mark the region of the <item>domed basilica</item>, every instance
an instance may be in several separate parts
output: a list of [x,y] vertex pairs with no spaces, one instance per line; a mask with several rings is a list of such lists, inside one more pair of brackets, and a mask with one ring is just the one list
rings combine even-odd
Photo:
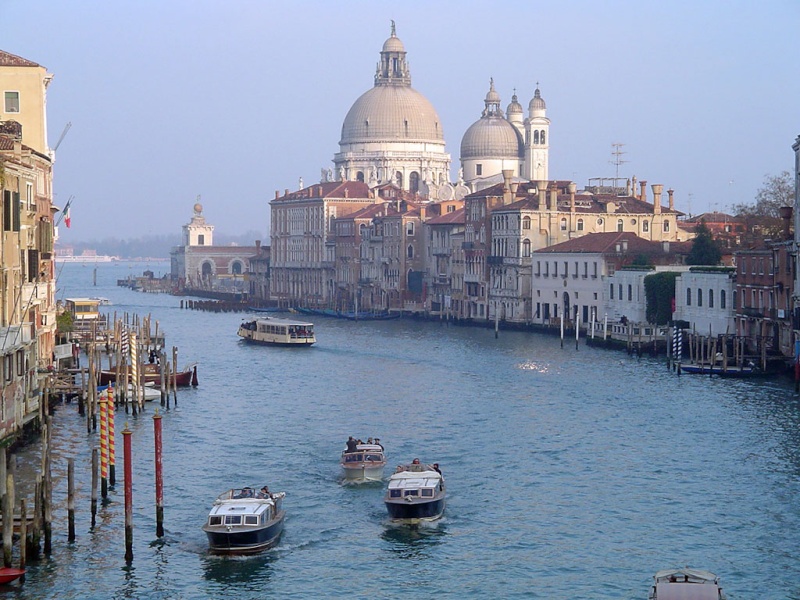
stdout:
[[427,195],[432,199],[449,200],[493,184],[503,171],[510,169],[515,176],[528,180],[548,180],[549,120],[546,116],[546,106],[538,88],[529,104],[527,119],[515,93],[505,115],[500,107],[501,99],[492,80],[485,101],[485,108],[480,118],[468,128],[461,142],[461,165],[457,184],[449,183],[450,156],[446,151],[443,131],[438,114],[428,99],[411,87],[411,79],[404,45],[396,34],[393,21],[390,36],[383,45],[376,71],[374,86],[359,97],[348,112],[343,124],[339,152],[334,155],[335,171],[323,172],[323,180],[346,180],[367,182],[371,187],[389,182],[407,191]]

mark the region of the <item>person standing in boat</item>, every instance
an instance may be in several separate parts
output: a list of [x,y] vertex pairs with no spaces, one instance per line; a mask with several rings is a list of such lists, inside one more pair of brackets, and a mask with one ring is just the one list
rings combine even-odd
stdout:
[[379,438],[375,438],[374,440],[375,444],[379,446],[383,452],[384,448],[383,446],[380,442],[380,440]]
[[354,438],[351,436],[347,440],[346,444],[346,448],[345,452],[348,453],[356,452],[357,450],[357,443]]

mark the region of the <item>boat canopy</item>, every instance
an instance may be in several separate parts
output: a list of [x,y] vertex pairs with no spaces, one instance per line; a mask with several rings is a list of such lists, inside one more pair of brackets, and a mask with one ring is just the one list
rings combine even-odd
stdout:
[[383,448],[379,445],[375,444],[357,444],[357,451],[383,452]]
[[689,583],[675,583],[664,582],[656,584],[656,596],[657,600],[720,600],[719,587],[715,584]]
[[681,568],[677,569],[670,569],[658,571],[654,577],[656,582],[662,582],[671,581],[673,577],[678,581],[686,581],[690,583],[718,583],[718,577],[713,573],[704,570],[687,568]]

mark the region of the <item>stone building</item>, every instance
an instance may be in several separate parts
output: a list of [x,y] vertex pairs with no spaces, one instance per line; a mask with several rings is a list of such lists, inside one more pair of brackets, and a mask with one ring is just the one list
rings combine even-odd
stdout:
[[250,258],[260,252],[259,246],[215,246],[213,242],[214,226],[208,223],[203,215],[203,206],[198,202],[194,206],[194,212],[190,222],[183,226],[181,246],[173,248],[170,253],[171,265],[171,277],[176,280],[179,288],[193,291],[220,292],[243,294],[249,293]]
[[3,94],[0,110],[0,197],[3,201],[0,222],[0,383],[0,440],[15,435],[29,422],[36,419],[40,412],[40,391],[44,384],[44,374],[54,363],[56,326],[55,275],[53,246],[56,235],[54,217],[58,209],[53,206],[52,169],[54,154],[47,145],[46,90],[52,76],[41,65],[0,50],[0,90]]
[[367,183],[372,187],[381,183],[391,183],[404,190],[412,192],[428,192],[426,185],[446,185],[449,180],[450,156],[445,150],[444,132],[438,115],[432,104],[411,86],[411,78],[404,45],[396,35],[393,21],[391,35],[383,45],[372,88],[360,96],[351,107],[344,120],[338,153],[333,156],[334,172],[323,173],[323,181],[355,181]]

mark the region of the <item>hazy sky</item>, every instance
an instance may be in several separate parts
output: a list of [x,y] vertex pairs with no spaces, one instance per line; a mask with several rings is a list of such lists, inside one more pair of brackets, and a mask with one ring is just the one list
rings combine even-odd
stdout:
[[257,229],[268,239],[269,203],[276,191],[316,182],[338,149],[342,122],[352,103],[372,86],[375,67],[392,18],[408,53],[413,86],[431,101],[440,116],[455,175],[462,133],[480,116],[491,76],[505,108],[515,88],[525,110],[538,80],[551,122],[550,178],[575,180],[581,188],[593,177],[614,176],[611,143],[625,144],[621,174],[674,188],[677,209],[695,214],[751,201],[766,176],[793,169],[792,144],[800,132],[800,6],[798,0],[734,1],[498,1],[306,2],[175,0],[164,1],[0,0],[0,48],[41,64],[55,75],[48,94],[49,142],[54,146],[67,122],[73,125],[58,151],[55,172],[56,203],[62,205],[73,194],[72,229],[61,228],[61,242],[179,232],[190,217],[197,194],[217,232],[235,234]]

